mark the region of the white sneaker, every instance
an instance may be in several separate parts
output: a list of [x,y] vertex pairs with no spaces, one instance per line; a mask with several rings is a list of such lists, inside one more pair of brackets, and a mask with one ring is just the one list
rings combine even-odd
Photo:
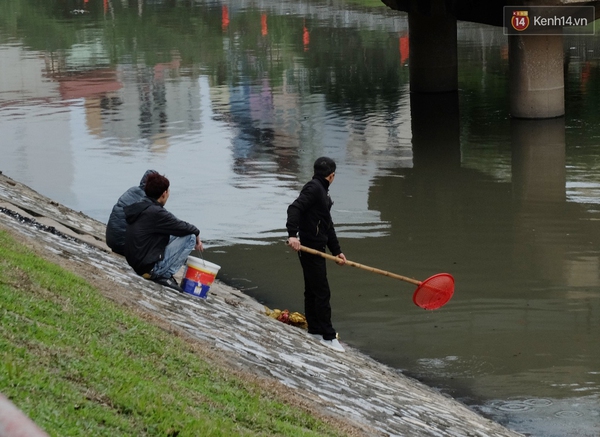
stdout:
[[323,336],[320,334],[315,334],[309,333],[310,336],[316,340],[319,341],[323,339]]
[[345,352],[345,350],[338,340],[336,339],[329,340],[321,339],[320,343],[325,346],[336,351],[341,352]]

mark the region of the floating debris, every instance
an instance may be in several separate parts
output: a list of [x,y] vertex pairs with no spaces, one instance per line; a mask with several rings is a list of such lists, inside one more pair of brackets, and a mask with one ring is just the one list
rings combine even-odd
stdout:
[[291,312],[287,309],[283,310],[276,309],[272,310],[265,306],[265,314],[270,317],[275,319],[281,322],[304,329],[308,329],[308,325],[306,319],[304,315],[298,312]]

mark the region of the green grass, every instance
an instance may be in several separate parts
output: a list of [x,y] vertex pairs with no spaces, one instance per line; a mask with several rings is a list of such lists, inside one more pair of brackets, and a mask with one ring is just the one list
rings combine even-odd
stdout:
[[300,409],[282,401],[263,386],[234,374],[202,357],[190,343],[165,331],[103,297],[100,292],[80,278],[42,259],[20,245],[6,232],[0,231],[0,391],[52,436],[335,436],[344,434]]

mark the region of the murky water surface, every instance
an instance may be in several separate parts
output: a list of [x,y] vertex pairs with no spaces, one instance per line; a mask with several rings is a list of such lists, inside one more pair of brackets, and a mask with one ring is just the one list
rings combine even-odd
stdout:
[[298,261],[283,243],[286,208],[310,176],[313,160],[327,154],[338,162],[337,178],[330,191],[335,202],[333,213],[344,252],[351,260],[421,280],[441,271],[456,277],[456,295],[442,310],[426,312],[412,305],[413,285],[348,267],[329,266],[333,295],[334,323],[345,342],[450,394],[513,429],[535,436],[596,436],[600,434],[600,44],[598,37],[565,38],[567,86],[566,118],[542,121],[511,120],[508,115],[507,41],[501,29],[470,23],[458,24],[460,92],[442,96],[410,96],[408,88],[408,28],[406,15],[367,1],[132,1],[96,0],[78,1],[14,0],[0,5],[0,171],[69,207],[106,222],[112,205],[124,190],[137,183],[146,169],[154,168],[170,177],[173,191],[167,206],[174,214],[199,226],[208,248],[204,257],[222,266],[219,276],[271,307],[302,311],[302,278]]

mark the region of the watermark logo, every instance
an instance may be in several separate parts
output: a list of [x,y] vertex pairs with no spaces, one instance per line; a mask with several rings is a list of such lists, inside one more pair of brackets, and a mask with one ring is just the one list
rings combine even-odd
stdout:
[[513,11],[513,15],[511,20],[511,24],[514,30],[521,32],[528,28],[530,22],[528,14],[528,11],[518,10],[520,11]]
[[504,34],[511,35],[595,35],[595,6],[566,6],[558,5],[556,6],[504,6]]

